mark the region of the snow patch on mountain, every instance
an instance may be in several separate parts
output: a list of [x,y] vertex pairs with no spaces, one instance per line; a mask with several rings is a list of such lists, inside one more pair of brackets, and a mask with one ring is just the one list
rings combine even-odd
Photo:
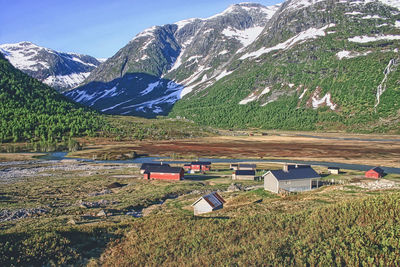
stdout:
[[387,19],[382,17],[381,17],[377,15],[367,15],[361,18],[364,19]]
[[234,38],[238,40],[242,43],[243,47],[246,47],[253,43],[260,34],[263,31],[264,27],[256,27],[250,28],[243,30],[239,30],[229,27],[225,29],[222,32],[225,36]]
[[400,21],[396,21],[394,26],[397,28],[400,28]]
[[154,90],[157,86],[161,85],[162,83],[159,82],[161,81],[159,81],[152,83],[148,84],[148,87],[140,93],[141,95],[142,96],[143,96],[149,93]]
[[300,96],[299,95],[299,99],[302,99],[307,91],[308,91],[308,88],[304,88],[304,89]]
[[[173,104],[178,100],[180,99],[180,95],[182,90],[183,90],[183,86],[172,82],[168,83],[169,89],[173,89],[175,90],[171,93],[153,100],[148,101],[138,104],[132,105],[125,107],[121,108],[124,109],[132,109],[132,108],[137,111],[148,112],[159,113],[163,112],[162,108],[158,105],[168,104],[172,105]],[[125,114],[129,114],[132,110],[128,111],[126,111]]]
[[288,9],[295,10],[302,9],[315,4],[319,2],[322,2],[326,0],[292,0],[287,7]]
[[258,93],[258,91],[253,92],[248,96],[244,99],[239,102],[240,105],[244,105],[250,102],[257,100],[262,96],[270,92],[271,90],[271,89],[268,85],[266,88],[261,91],[261,93]]
[[311,39],[315,39],[321,36],[325,36],[326,35],[325,30],[327,29],[335,26],[335,24],[330,24],[318,29],[314,28],[311,28],[302,32],[301,32],[293,37],[284,42],[268,48],[262,48],[254,52],[244,54],[239,58],[242,60],[253,57],[257,58],[258,57],[269,52],[277,50],[286,50],[294,46],[294,45],[303,43]]
[[4,53],[5,56],[15,68],[22,70],[37,71],[41,69],[50,68],[49,64],[46,61],[34,59],[42,48],[37,46],[32,43],[28,42],[21,42],[16,44],[6,44],[0,45],[0,47]]
[[358,15],[363,15],[363,13],[357,11],[354,11],[350,12],[346,12],[345,15],[357,16]]
[[50,86],[59,87],[66,87],[73,88],[79,85],[89,76],[90,72],[84,72],[82,73],[74,73],[67,75],[63,75],[49,76],[42,82]]
[[321,91],[322,93],[322,89],[321,87],[317,87],[313,94],[308,102],[308,105],[310,105],[310,103],[314,110],[322,106],[328,106],[331,110],[335,110],[337,107],[337,105],[332,102],[330,93],[326,93],[323,97],[320,97]]
[[394,7],[398,9],[400,9],[400,1],[398,0],[378,0],[381,2],[389,6]]
[[361,56],[365,56],[373,52],[371,51],[367,51],[363,53],[358,52],[354,51],[349,51],[343,50],[337,53],[336,54],[336,55],[340,60],[344,58],[353,58]]
[[178,31],[188,24],[189,24],[197,20],[196,18],[190,18],[192,19],[188,19],[180,21],[173,23],[174,24],[178,26],[177,32]]
[[116,108],[133,100],[130,99],[128,100],[115,105],[108,108],[103,109],[100,111],[104,112],[115,109]]
[[374,42],[384,40],[400,40],[400,35],[376,35],[374,36],[357,36],[349,38],[348,37],[348,41],[358,43],[363,43]]
[[217,81],[228,75],[231,75],[229,74],[233,73],[233,71],[229,71],[225,70],[223,71],[217,76],[215,78]]

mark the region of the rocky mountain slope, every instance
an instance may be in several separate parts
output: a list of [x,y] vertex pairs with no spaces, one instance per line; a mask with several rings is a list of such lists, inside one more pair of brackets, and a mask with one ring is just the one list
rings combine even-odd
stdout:
[[64,53],[55,51],[47,48],[41,47],[29,42],[19,42],[21,43],[9,44],[4,44],[0,45],[0,51],[10,62],[14,66],[27,74],[60,91],[75,87],[82,83],[88,76],[92,70],[99,66],[101,62],[97,59],[90,56],[72,53]]
[[222,67],[229,63],[233,55],[244,49],[256,39],[279,6],[265,7],[258,4],[244,3],[231,6],[223,12],[206,19],[191,19],[171,24],[149,28],[136,36],[129,43],[103,64],[92,72],[86,81],[86,85],[65,94],[74,100],[112,114],[123,114],[149,116],[168,113],[174,103],[188,92],[201,81],[207,81],[209,85],[228,74]]
[[254,127],[310,130],[325,129],[360,131],[389,131],[400,132],[400,70],[398,66],[400,59],[400,15],[398,2],[376,1],[293,0],[285,2],[268,23],[257,39],[241,53],[237,53],[225,70],[231,74],[206,88],[199,87],[195,88],[174,106],[170,116],[179,116],[206,124],[227,127]]
[[233,5],[222,13],[207,19],[191,19],[173,24],[150,28],[135,37],[130,43],[91,74],[84,86],[70,92],[68,96],[77,101],[114,114],[131,114],[149,116],[156,114],[168,114],[172,117],[184,117],[204,124],[222,127],[253,127],[308,130],[323,129],[344,129],[358,131],[398,131],[400,119],[399,106],[400,95],[399,80],[400,14],[398,1],[384,0],[288,0],[279,6],[269,7],[249,3]]

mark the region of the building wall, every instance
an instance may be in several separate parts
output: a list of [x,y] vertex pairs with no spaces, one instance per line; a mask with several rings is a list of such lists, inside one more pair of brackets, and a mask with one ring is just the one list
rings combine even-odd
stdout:
[[181,180],[183,177],[182,173],[151,173],[150,175],[150,179],[154,179],[169,180]]
[[250,175],[238,175],[232,174],[234,175],[236,180],[254,180],[254,176]]
[[368,178],[373,178],[377,179],[381,177],[382,176],[378,173],[374,171],[370,170],[371,171],[367,171],[365,174],[365,177]]
[[240,165],[238,169],[241,170],[257,170],[255,168],[247,167],[242,167]]
[[311,190],[311,183],[312,179],[294,179],[292,180],[283,180],[279,181],[279,188],[285,189],[286,190],[292,192],[306,191]]
[[206,213],[213,211],[212,207],[209,204],[206,200],[202,199],[194,206],[194,215],[196,215]]
[[278,185],[278,181],[271,173],[267,173],[264,177],[264,189],[275,193],[278,193],[279,188]]
[[337,169],[329,169],[329,171],[328,169],[329,173],[334,174],[339,174],[339,170]]

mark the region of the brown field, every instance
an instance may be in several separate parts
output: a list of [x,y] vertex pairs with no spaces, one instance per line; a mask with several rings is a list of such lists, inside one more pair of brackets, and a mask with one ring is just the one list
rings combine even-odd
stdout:
[[0,153],[0,162],[9,161],[22,161],[31,160],[35,160],[35,157],[37,157],[45,154],[41,153]]
[[140,155],[146,155],[153,156],[158,155],[179,158],[215,157],[224,158],[279,159],[304,160],[311,160],[348,163],[400,167],[400,142],[388,141],[370,141],[361,139],[393,139],[400,140],[400,136],[364,135],[335,134],[331,133],[317,134],[313,132],[313,136],[327,137],[356,138],[360,140],[343,140],[321,139],[301,136],[291,133],[276,133],[265,136],[223,136],[181,140],[155,141],[131,142],[114,142],[104,139],[93,139],[86,143],[84,150],[72,153],[69,156],[92,158],[101,155],[129,155],[135,152]]

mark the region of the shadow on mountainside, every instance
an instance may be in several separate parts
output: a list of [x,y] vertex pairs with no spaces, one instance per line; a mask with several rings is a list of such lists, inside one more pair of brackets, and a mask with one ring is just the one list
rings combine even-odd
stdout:
[[94,81],[86,84],[64,93],[68,97],[75,101],[93,108],[106,114],[119,115],[131,115],[149,118],[154,118],[159,115],[168,115],[174,104],[180,97],[181,92],[185,86],[176,83],[171,80],[165,79],[145,73],[126,73],[124,76],[113,80],[109,82]]

